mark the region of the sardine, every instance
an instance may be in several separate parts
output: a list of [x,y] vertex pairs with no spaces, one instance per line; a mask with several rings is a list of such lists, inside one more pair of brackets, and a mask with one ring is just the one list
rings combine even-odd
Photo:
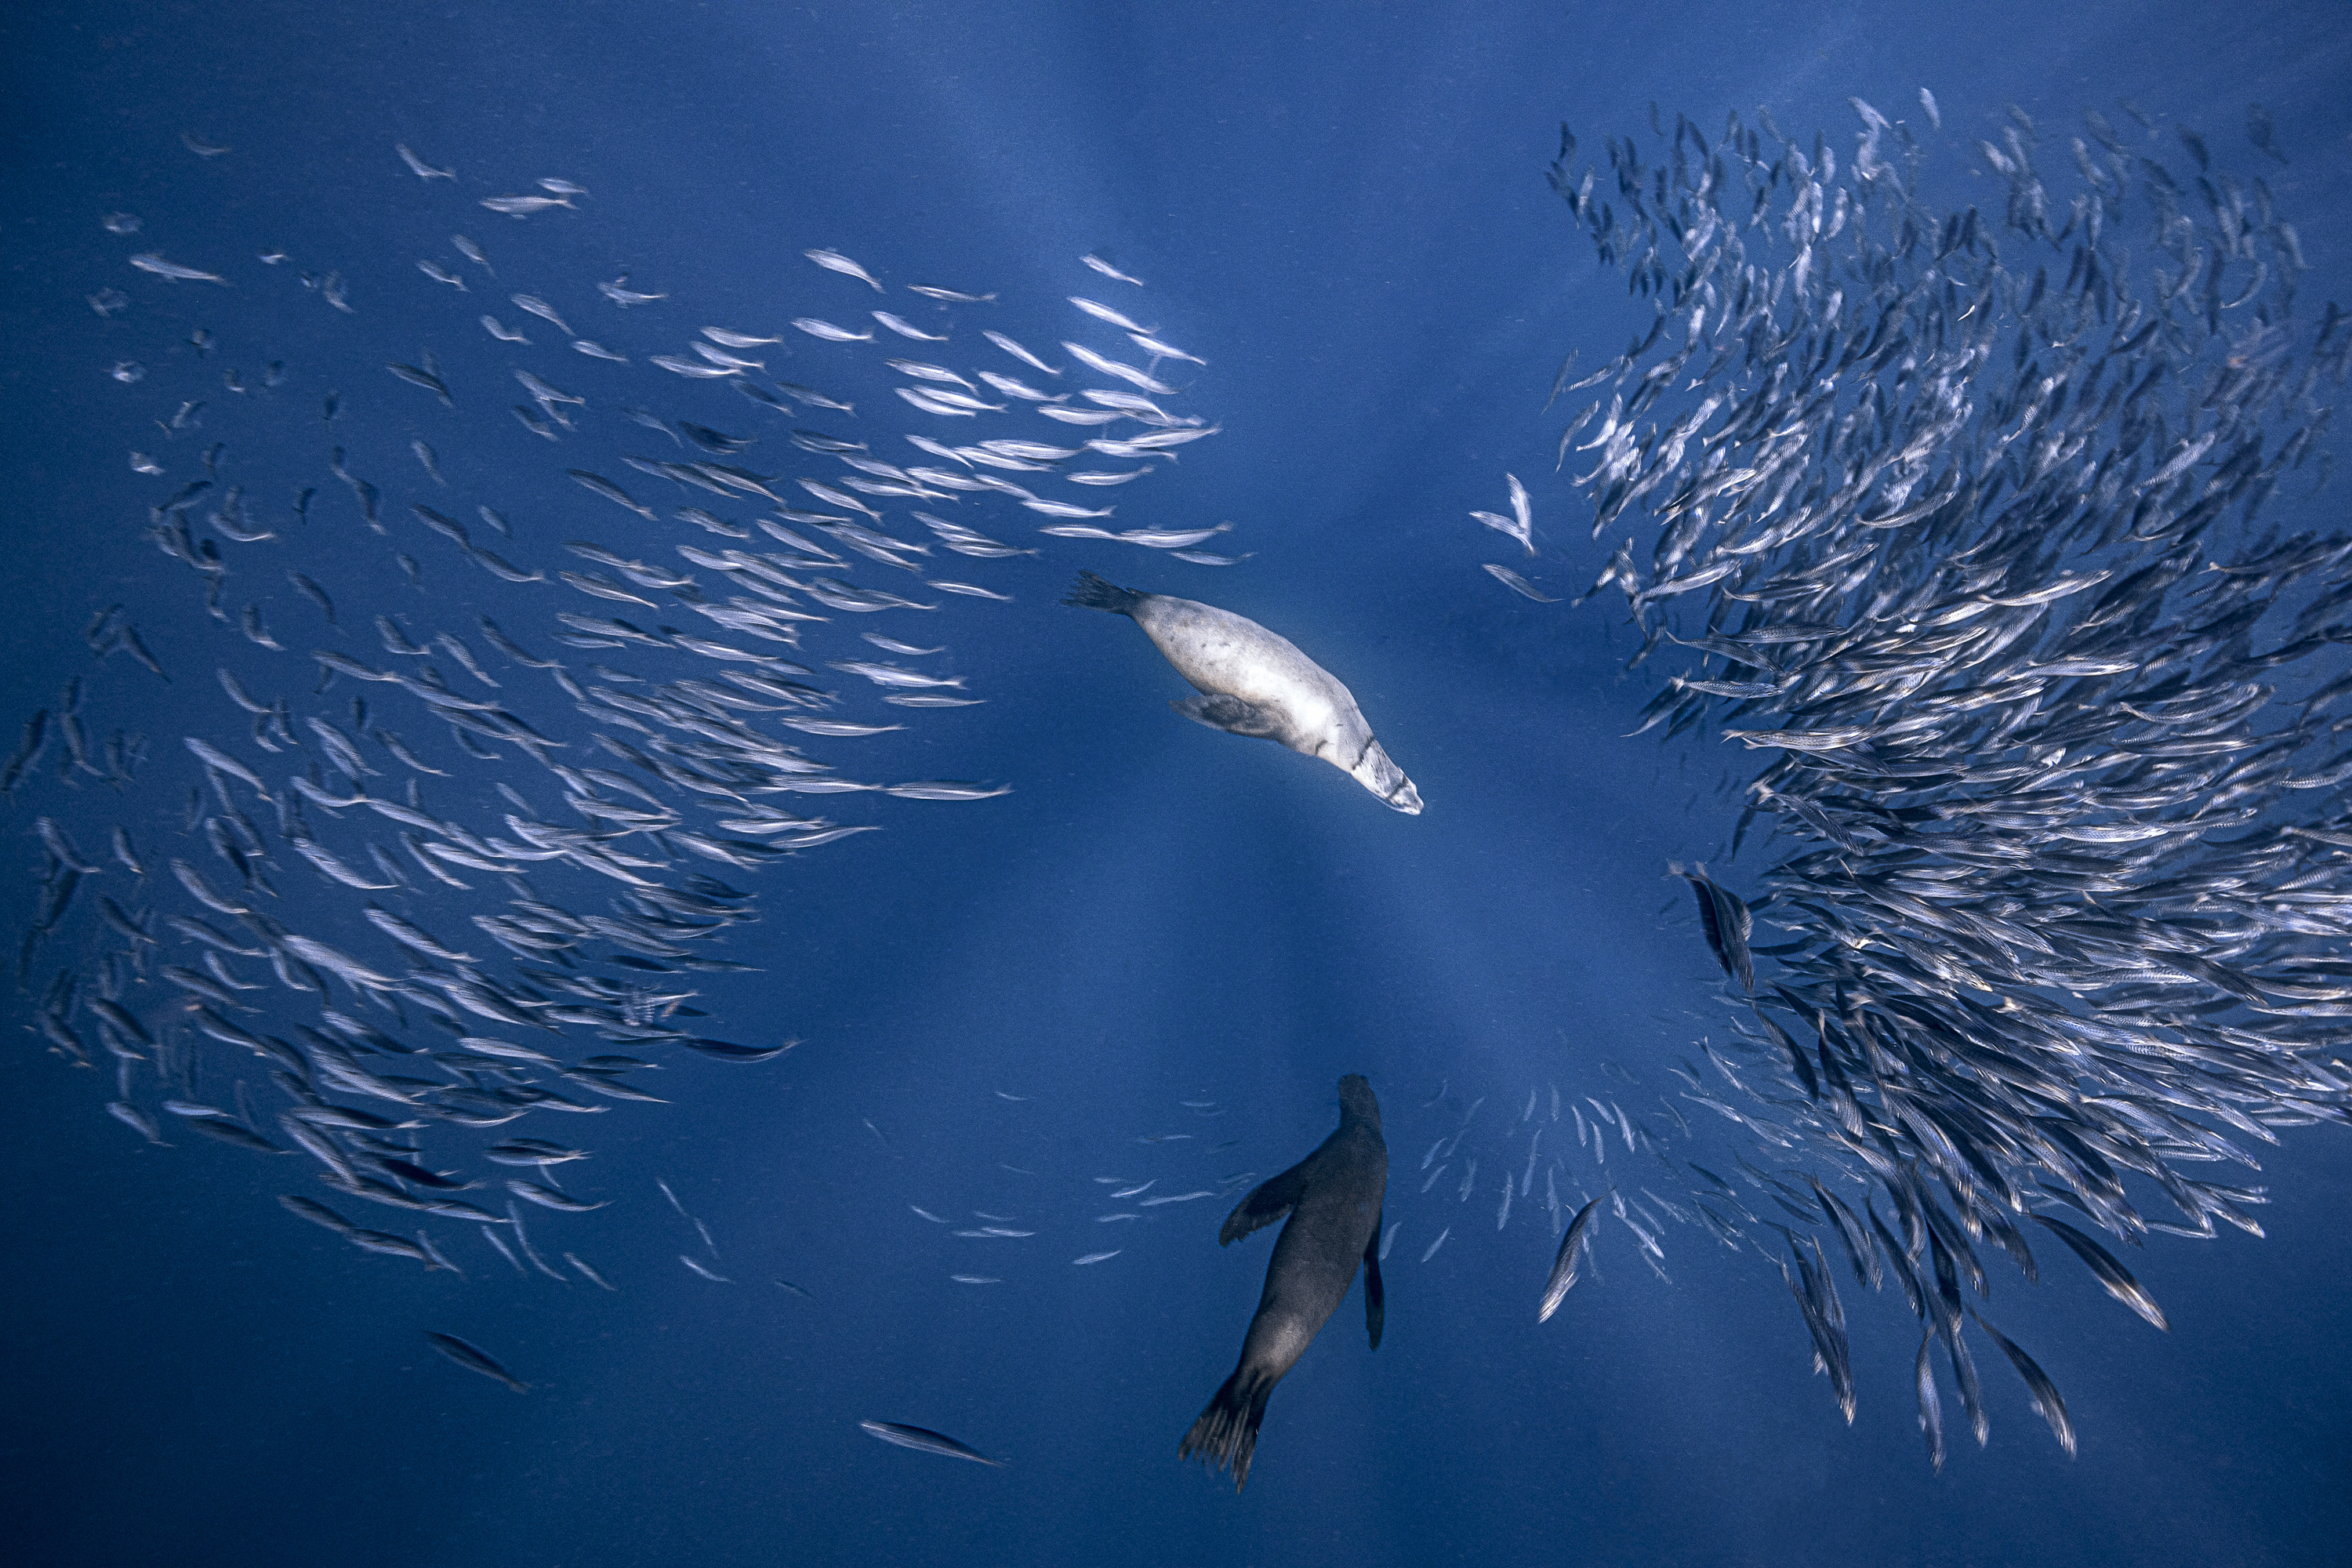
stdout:
[[130,263],[133,268],[170,280],[207,281],[229,287],[229,280],[221,275],[171,262],[155,253],[145,253],[130,257]]
[[804,257],[821,268],[864,281],[877,291],[885,291],[883,287],[867,270],[847,257],[829,249],[817,248],[803,251]]

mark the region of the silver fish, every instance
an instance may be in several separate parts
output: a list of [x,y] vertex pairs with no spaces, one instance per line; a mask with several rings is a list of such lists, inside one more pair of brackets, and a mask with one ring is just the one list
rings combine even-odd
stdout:
[[916,341],[937,342],[949,341],[945,334],[929,333],[915,326],[894,313],[877,310],[870,313],[875,320],[898,335]]
[[1097,255],[1089,253],[1080,258],[1084,265],[1107,278],[1141,287],[1145,286],[1141,280],[1118,269],[1115,266]]
[[1004,1461],[989,1458],[957,1439],[927,1428],[889,1422],[860,1420],[860,1429],[887,1443],[919,1452],[969,1460],[992,1467],[1002,1467]]
[[803,317],[793,320],[791,325],[807,334],[827,342],[871,342],[875,335],[871,331],[861,332],[852,331],[816,318]]
[[571,208],[572,205],[568,196],[501,195],[481,199],[479,204],[489,210],[521,219],[557,207]]
[[821,268],[864,281],[877,291],[886,291],[883,286],[864,268],[847,257],[830,249],[815,248],[803,251],[805,258]]
[[144,253],[129,258],[130,263],[133,268],[170,280],[207,281],[229,287],[229,280],[221,275],[168,261],[157,253]]
[[668,294],[644,291],[627,288],[627,275],[624,274],[621,278],[609,281],[600,281],[597,285],[599,292],[615,304],[624,308],[667,299]]
[[1569,1226],[1559,1249],[1539,1305],[1538,1322],[1547,1321],[1557,1310],[1578,1279],[1580,1259],[1591,1222],[1602,1199],[1595,1198],[1589,1201],[1580,1209]]
[[435,179],[454,179],[455,168],[445,169],[433,167],[404,144],[395,144],[395,151],[408,169],[419,178],[429,181]]
[[1008,336],[994,331],[983,331],[983,335],[993,344],[1013,357],[1047,374],[1061,375],[1062,371],[1046,363],[1034,353]]
[[544,300],[535,296],[518,293],[510,296],[512,302],[524,310],[556,326],[568,336],[572,335],[572,331],[552,306]]
[[1088,367],[1129,383],[1142,391],[1156,395],[1172,395],[1179,390],[1139,369],[1108,358],[1075,342],[1065,341],[1062,346]]

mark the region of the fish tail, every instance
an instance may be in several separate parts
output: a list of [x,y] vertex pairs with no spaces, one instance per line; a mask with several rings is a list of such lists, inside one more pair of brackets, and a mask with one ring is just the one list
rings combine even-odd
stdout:
[[1214,1470],[1231,1468],[1238,1493],[1244,1484],[1274,1381],[1239,1368],[1226,1379],[1180,1444],[1180,1458],[1200,1458]]
[[1071,607],[1088,607],[1131,616],[1148,595],[1117,586],[1091,571],[1082,571],[1069,594],[1061,603]]

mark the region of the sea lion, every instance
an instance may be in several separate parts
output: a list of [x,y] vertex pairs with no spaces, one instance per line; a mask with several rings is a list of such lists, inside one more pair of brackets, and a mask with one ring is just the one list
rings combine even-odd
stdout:
[[1339,1079],[1340,1126],[1301,1163],[1255,1188],[1229,1215],[1219,1233],[1221,1247],[1289,1215],[1276,1245],[1259,1305],[1252,1321],[1237,1364],[1180,1444],[1180,1458],[1198,1454],[1213,1468],[1231,1468],[1238,1492],[1246,1480],[1259,1428],[1273,1388],[1290,1370],[1348,1292],[1360,1258],[1364,1271],[1367,1320],[1370,1346],[1377,1350],[1383,1328],[1384,1295],[1378,1257],[1388,1164],[1379,1105],[1366,1077],[1351,1073]]
[[1171,702],[1174,710],[1206,725],[1245,736],[1268,738],[1301,754],[1321,758],[1349,773],[1395,810],[1418,816],[1423,805],[1413,784],[1384,752],[1346,686],[1285,638],[1242,616],[1192,600],[1119,588],[1091,572],[1082,572],[1064,605],[1125,615],[1135,620],[1181,675],[1204,695]]

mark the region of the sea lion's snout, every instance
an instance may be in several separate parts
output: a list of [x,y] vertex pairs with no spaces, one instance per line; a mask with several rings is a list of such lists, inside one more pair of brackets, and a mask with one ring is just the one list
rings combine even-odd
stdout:
[[1359,763],[1349,771],[1352,776],[1393,809],[1407,815],[1419,815],[1423,809],[1423,801],[1411,779],[1392,762],[1376,739],[1369,742]]

